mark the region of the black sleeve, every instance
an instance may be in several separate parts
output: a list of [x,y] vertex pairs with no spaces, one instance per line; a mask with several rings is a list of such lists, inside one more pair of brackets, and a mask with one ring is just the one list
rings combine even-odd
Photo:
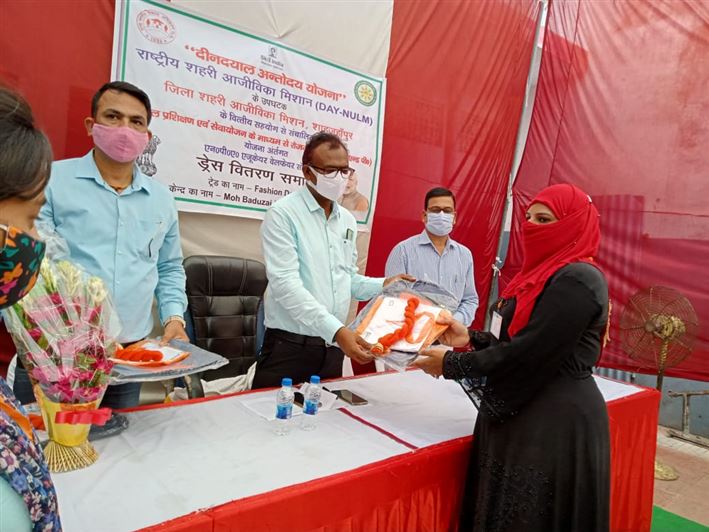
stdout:
[[571,271],[557,274],[539,297],[528,323],[511,341],[500,343],[482,350],[466,353],[448,352],[444,359],[443,375],[450,379],[460,379],[468,377],[487,377],[499,382],[510,378],[535,380],[539,387],[556,375],[564,359],[572,353],[576,344],[586,329],[599,315],[603,308],[594,292]]
[[469,332],[470,343],[474,350],[478,351],[489,347],[498,343],[498,340],[489,332],[474,330],[470,329]]

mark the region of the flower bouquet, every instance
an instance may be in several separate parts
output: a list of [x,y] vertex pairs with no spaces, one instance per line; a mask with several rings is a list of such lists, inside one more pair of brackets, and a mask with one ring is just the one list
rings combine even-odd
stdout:
[[109,360],[116,348],[115,338],[120,331],[120,324],[103,282],[99,277],[92,277],[71,262],[65,260],[55,261],[44,259],[38,280],[28,296],[2,313],[20,357],[31,378],[35,395],[40,407],[49,438],[45,453],[51,472],[71,471],[94,463],[99,455],[87,440],[91,424],[104,424],[110,416],[110,409],[97,409],[107,387],[113,363]]

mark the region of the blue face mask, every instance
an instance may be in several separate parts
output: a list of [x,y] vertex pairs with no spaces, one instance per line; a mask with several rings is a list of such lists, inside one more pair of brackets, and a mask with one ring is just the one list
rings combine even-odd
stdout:
[[447,236],[452,231],[454,218],[454,214],[442,212],[438,213],[432,213],[428,212],[426,215],[426,229],[431,233],[437,236]]

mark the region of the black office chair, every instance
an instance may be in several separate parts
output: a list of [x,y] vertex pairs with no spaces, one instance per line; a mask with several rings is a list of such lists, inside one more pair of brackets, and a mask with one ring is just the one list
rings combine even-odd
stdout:
[[195,345],[224,356],[230,361],[228,365],[203,373],[202,378],[206,380],[237,376],[245,373],[255,360],[263,339],[263,295],[267,285],[265,265],[258,261],[233,257],[215,256],[191,256],[184,260],[187,283],[186,289],[188,300],[188,334]]

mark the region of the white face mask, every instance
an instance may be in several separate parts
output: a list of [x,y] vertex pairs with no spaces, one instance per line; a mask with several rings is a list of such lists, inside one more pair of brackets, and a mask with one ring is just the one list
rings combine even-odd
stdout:
[[426,227],[429,232],[437,236],[446,236],[451,232],[453,227],[454,215],[451,213],[439,212],[441,213],[427,213],[426,216],[427,219],[426,223]]
[[315,184],[311,181],[307,181],[308,185],[322,196],[332,201],[337,201],[342,195],[347,184],[347,178],[343,176],[340,172],[336,171],[329,174],[322,174],[311,167],[309,167],[311,172],[314,174],[317,180],[317,184]]

